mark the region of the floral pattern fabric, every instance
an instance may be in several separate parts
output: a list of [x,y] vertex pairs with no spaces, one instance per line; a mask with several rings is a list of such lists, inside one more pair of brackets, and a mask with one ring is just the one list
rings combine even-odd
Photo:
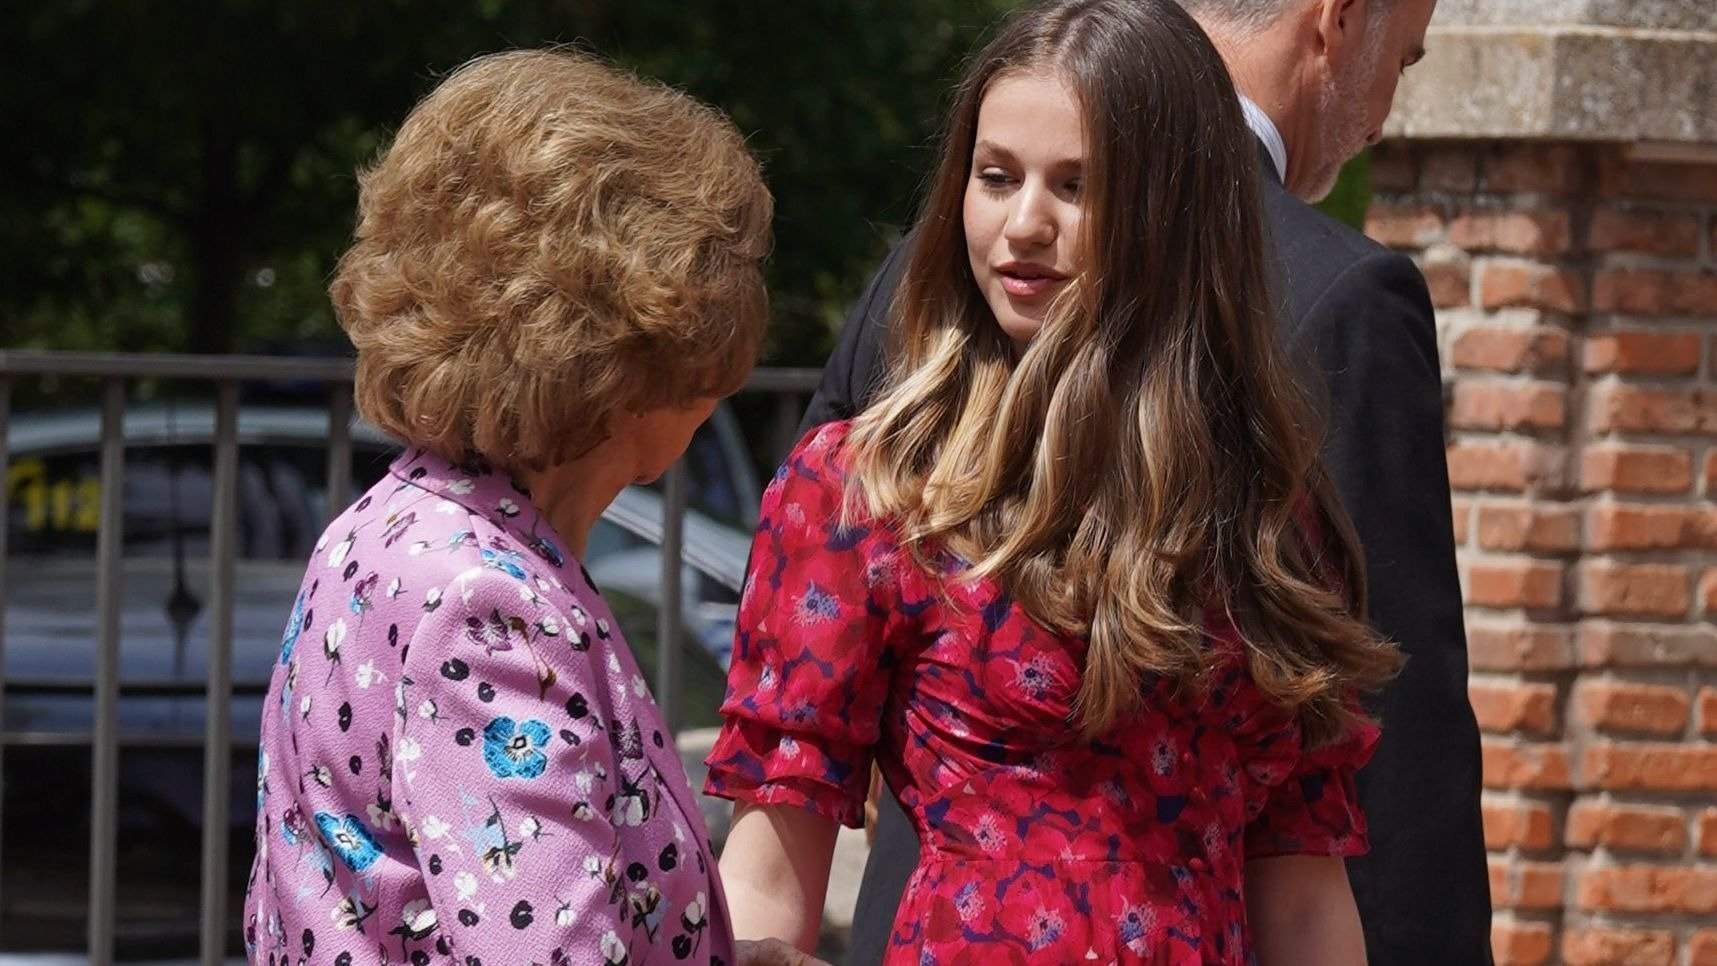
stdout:
[[858,825],[874,759],[916,827],[923,850],[896,917],[887,964],[1019,963],[1242,964],[1250,960],[1243,899],[1243,865],[1248,859],[1287,854],[1354,856],[1367,847],[1353,779],[1377,739],[1369,725],[1321,749],[1307,750],[1294,720],[1266,701],[1244,670],[1233,629],[1211,619],[1208,638],[1223,668],[1202,695],[1178,694],[1164,683],[1149,688],[1145,708],[1097,740],[1085,740],[1066,723],[1080,676],[1084,643],[1044,631],[991,581],[960,579],[961,562],[948,556],[934,576],[912,561],[883,522],[840,524],[846,423],[823,426],[794,450],[765,495],[748,581],[741,603],[722,734],[709,758],[708,792],[744,801],[804,807],[847,825]]
[[479,467],[460,468],[415,451],[332,525],[317,548],[288,620],[265,706],[259,758],[257,848],[246,899],[245,942],[252,962],[352,964],[731,964],[736,961],[707,834],[679,759],[643,678],[598,590],[516,485]]

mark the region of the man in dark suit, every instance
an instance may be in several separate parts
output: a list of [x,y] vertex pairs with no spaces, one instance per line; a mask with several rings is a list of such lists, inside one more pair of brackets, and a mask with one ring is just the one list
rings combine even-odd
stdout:
[[[1465,966],[1490,962],[1488,877],[1480,820],[1480,756],[1476,724],[1466,693],[1467,665],[1444,448],[1442,394],[1433,314],[1423,278],[1414,264],[1308,206],[1331,189],[1341,165],[1378,138],[1401,72],[1419,58],[1435,0],[1180,0],[1210,32],[1229,65],[1259,144],[1261,180],[1274,254],[1282,339],[1308,370],[1329,417],[1324,457],[1364,548],[1370,576],[1369,613],[1375,626],[1409,655],[1404,671],[1375,702],[1385,736],[1358,782],[1370,825],[1372,852],[1348,865],[1364,924],[1370,963],[1386,966]],[[805,427],[857,414],[881,381],[888,305],[907,262],[908,241],[892,251],[850,315],[806,419]],[[919,847],[899,804],[885,794],[856,912],[850,964],[878,963]]]

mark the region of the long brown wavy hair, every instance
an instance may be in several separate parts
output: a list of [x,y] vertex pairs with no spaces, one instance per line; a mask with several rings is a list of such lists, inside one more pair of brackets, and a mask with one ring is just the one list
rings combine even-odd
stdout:
[[[888,385],[853,427],[846,512],[889,517],[924,566],[943,548],[970,560],[969,579],[992,576],[1039,624],[1090,642],[1074,716],[1088,735],[1099,735],[1141,704],[1148,677],[1199,688],[1222,657],[1204,642],[1211,610],[1233,620],[1252,678],[1273,701],[1297,714],[1312,740],[1329,740],[1355,722],[1354,692],[1381,684],[1398,658],[1363,622],[1364,578],[1356,540],[1317,459],[1321,427],[1279,352],[1258,187],[1258,155],[1224,64],[1199,26],[1172,0],[1058,0],[1023,7],[976,57],[957,89],[909,263],[892,309],[893,363]],[[962,216],[980,104],[998,77],[1046,72],[1067,81],[1083,111],[1082,269],[1057,297],[1037,336],[1021,350],[1000,330],[970,270]]]

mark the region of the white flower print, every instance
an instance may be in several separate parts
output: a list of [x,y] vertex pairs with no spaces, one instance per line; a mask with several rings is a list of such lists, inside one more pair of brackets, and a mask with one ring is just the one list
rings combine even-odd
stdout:
[[304,694],[301,699],[299,708],[301,717],[308,719],[312,708],[312,696],[308,694]]
[[418,540],[409,545],[408,550],[408,555],[414,557],[419,556],[429,551],[431,546],[429,542],[425,540]]
[[367,805],[366,810],[372,825],[390,831],[396,823],[396,816],[390,807],[384,807],[381,803],[373,802]]
[[536,627],[541,634],[548,637],[555,637],[560,635],[560,626],[557,620],[552,617],[544,617],[538,621]]
[[561,928],[569,928],[575,923],[576,917],[569,902],[560,901],[557,895],[556,900],[558,904],[555,916],[556,925]]
[[648,687],[644,679],[640,676],[634,676],[632,680],[632,691],[634,696],[638,698],[644,698],[648,693]]
[[517,585],[517,592],[522,601],[528,604],[535,605],[541,605],[544,601],[531,586],[521,583]]
[[781,736],[778,747],[779,753],[788,760],[795,760],[801,755],[801,747],[797,740],[791,736]]
[[688,929],[696,929],[704,923],[704,911],[708,901],[706,893],[700,891],[696,894],[695,898],[688,903],[683,913],[683,919]]
[[376,669],[373,659],[361,664],[354,676],[355,683],[360,690],[367,690],[375,683],[385,680],[385,676]]
[[389,600],[396,599],[403,591],[403,583],[400,577],[396,577],[391,580],[386,589],[386,595]]
[[584,861],[583,866],[585,872],[589,877],[596,878],[601,878],[603,874],[603,864],[601,859],[595,855],[587,855]]
[[617,675],[621,673],[621,667],[617,656],[614,652],[610,651],[607,657],[607,668],[610,674]]
[[434,931],[437,925],[437,916],[429,898],[421,898],[404,904],[401,914],[401,923],[408,935],[415,939],[425,937]]
[[466,902],[476,894],[478,889],[478,880],[470,871],[462,871],[454,876],[457,901]]
[[474,484],[471,480],[465,479],[452,481],[447,487],[447,491],[455,495],[468,495],[474,491]]
[[622,966],[628,962],[628,954],[625,944],[615,932],[610,930],[603,937],[600,944],[605,966]]
[[438,501],[435,507],[435,512],[439,514],[449,515],[459,513],[463,509],[459,503],[449,500],[443,499]]
[[338,569],[343,565],[356,540],[356,533],[348,532],[347,536],[335,546],[328,554],[327,565],[328,569]]
[[[420,828],[421,832],[425,838],[432,841],[440,839],[450,832],[451,828],[447,823],[436,816],[432,815],[426,817]],[[401,741],[401,751],[403,751],[405,740]]]
[[424,611],[434,612],[440,605],[443,593],[440,588],[432,588],[425,595],[423,606]]
[[541,832],[542,828],[540,820],[532,814],[519,822],[519,832],[521,837],[535,839]]
[[574,806],[572,814],[575,819],[582,822],[587,822],[596,819],[596,813],[587,802],[581,801]]
[[587,626],[588,617],[585,611],[580,607],[576,605],[572,605],[567,615],[569,619],[576,628],[582,629]]
[[439,720],[438,706],[433,699],[426,699],[419,704],[418,713],[420,717],[433,722]]
[[623,792],[615,797],[614,804],[610,812],[610,820],[613,824],[624,827],[635,827],[643,824],[645,809],[642,794]]

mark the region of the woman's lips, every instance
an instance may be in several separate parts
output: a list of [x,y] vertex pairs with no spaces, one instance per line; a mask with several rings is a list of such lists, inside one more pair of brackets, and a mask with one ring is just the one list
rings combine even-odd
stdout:
[[1041,295],[1066,281],[1065,277],[1034,268],[1014,269],[1005,267],[997,270],[997,274],[1004,291],[1011,296],[1019,298],[1033,298]]

